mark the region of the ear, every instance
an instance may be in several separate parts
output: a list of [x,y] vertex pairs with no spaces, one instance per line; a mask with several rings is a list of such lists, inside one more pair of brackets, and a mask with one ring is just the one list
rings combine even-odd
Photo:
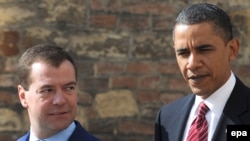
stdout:
[[26,108],[28,107],[28,105],[26,101],[27,101],[26,98],[26,93],[27,93],[24,88],[20,85],[18,85],[18,91],[19,99],[23,107]]
[[232,40],[228,42],[228,46],[230,50],[229,59],[230,62],[234,60],[235,60],[239,53],[240,45],[240,43],[238,39],[235,38],[233,39]]

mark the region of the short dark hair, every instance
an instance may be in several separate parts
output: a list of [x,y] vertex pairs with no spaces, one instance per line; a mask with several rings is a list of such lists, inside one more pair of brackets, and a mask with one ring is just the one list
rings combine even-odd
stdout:
[[41,45],[37,45],[30,48],[25,51],[19,60],[17,68],[17,83],[21,85],[26,90],[30,89],[29,88],[30,82],[29,77],[31,70],[31,65],[36,62],[44,62],[56,67],[59,67],[62,62],[66,60],[67,60],[72,63],[73,66],[75,70],[76,79],[77,81],[77,68],[75,63],[72,57],[62,48],[58,46],[54,45],[53,45],[39,44]]
[[196,24],[204,22],[211,22],[214,26],[215,32],[220,35],[225,42],[227,42],[231,40],[233,38],[232,25],[230,18],[227,13],[223,10],[214,5],[206,3],[199,3],[201,4],[196,4],[186,8],[181,11],[177,17],[175,21],[175,26],[178,24],[184,24],[189,25]]

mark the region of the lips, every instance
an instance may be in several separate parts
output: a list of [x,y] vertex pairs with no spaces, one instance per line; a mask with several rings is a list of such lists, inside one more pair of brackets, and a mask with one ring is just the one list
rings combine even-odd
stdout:
[[192,76],[188,77],[188,80],[198,81],[208,76],[209,75],[190,75]]
[[49,115],[62,115],[68,113],[66,112],[52,112],[54,113],[49,113]]

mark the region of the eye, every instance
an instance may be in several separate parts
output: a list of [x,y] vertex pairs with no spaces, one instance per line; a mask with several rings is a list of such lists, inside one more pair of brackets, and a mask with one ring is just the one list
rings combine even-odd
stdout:
[[74,85],[71,85],[67,86],[64,88],[66,92],[73,92],[76,88],[76,86]]
[[206,48],[202,48],[198,50],[200,51],[198,52],[205,52],[210,50],[212,49]]
[[213,46],[209,45],[203,45],[198,47],[197,46],[197,51],[201,53],[206,53],[210,51],[214,50]]
[[43,95],[47,95],[53,93],[54,91],[54,89],[50,88],[44,88],[40,90],[39,89],[38,93]]
[[176,54],[179,56],[184,56],[182,57],[189,56],[190,52],[189,50],[183,50],[185,49],[181,50],[177,50]]

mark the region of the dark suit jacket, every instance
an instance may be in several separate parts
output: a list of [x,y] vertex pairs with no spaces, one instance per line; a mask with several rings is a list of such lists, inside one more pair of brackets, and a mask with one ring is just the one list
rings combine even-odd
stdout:
[[[91,135],[81,126],[79,122],[75,121],[76,125],[76,127],[74,131],[70,137],[68,141],[100,141],[100,140]],[[29,141],[30,132],[29,132],[23,136],[16,141]]]
[[[164,106],[160,109],[156,119],[155,128],[155,141],[182,141],[183,136],[187,120],[193,104],[195,100],[195,95],[193,94],[187,96],[172,103]],[[236,83],[234,88],[226,104],[219,122],[215,130],[215,132],[212,138],[212,141],[226,141],[226,127],[227,125],[246,124],[250,124],[250,89],[243,84],[237,77],[236,79]]]

